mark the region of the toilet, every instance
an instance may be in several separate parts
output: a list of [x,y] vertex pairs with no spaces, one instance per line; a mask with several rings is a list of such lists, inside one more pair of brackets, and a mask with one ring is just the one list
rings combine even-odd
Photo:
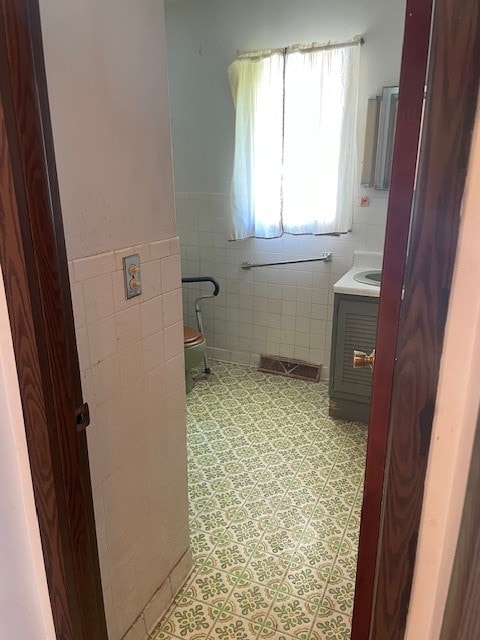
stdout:
[[206,346],[206,339],[204,335],[196,329],[184,325],[184,343],[185,365],[185,371],[186,393],[189,393],[195,385],[191,372],[192,368],[198,366],[204,358]]

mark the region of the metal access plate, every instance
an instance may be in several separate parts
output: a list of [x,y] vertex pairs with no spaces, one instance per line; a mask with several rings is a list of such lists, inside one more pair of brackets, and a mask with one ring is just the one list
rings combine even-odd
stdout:
[[123,258],[124,282],[126,299],[128,299],[141,295],[142,291],[141,281],[140,258],[138,254],[134,254]]

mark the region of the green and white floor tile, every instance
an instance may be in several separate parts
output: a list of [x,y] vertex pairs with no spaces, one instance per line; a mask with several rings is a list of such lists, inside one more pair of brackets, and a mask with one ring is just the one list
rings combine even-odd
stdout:
[[328,416],[328,389],[325,383],[316,384],[260,373],[250,367],[214,362],[208,379],[201,376],[188,398],[188,437],[191,538],[195,561],[194,571],[166,615],[151,636],[151,640],[189,639],[244,640],[348,640],[350,632],[367,433],[365,425],[332,420]]

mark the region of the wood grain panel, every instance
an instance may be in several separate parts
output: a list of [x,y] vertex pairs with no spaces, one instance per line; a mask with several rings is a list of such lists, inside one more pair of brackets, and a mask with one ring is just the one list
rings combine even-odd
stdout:
[[[63,325],[66,336],[70,374],[70,382],[75,408],[83,404],[83,396],[79,365],[72,303],[59,188],[56,168],[43,48],[38,0],[31,0],[28,4],[29,8],[31,46],[33,54],[32,64],[36,81],[37,105],[42,128],[46,170],[48,175],[49,192],[55,247],[59,265],[58,275],[62,296]],[[77,469],[84,498],[81,515],[84,520],[82,530],[85,537],[81,555],[77,560],[84,575],[78,586],[81,591],[81,602],[83,622],[87,634],[96,633],[99,639],[107,637],[96,533],[86,431],[82,430],[76,434],[79,465]]]
[[[26,411],[25,423],[44,553],[57,637],[74,640],[101,640],[107,637],[99,572],[85,433],[77,433],[74,409],[82,402],[62,225],[46,91],[37,0],[0,0],[0,84],[12,177],[17,208],[2,211],[5,234],[2,234],[2,259],[23,403],[35,395],[44,413],[33,422]],[[37,442],[43,435],[49,443],[49,460],[37,461],[38,453],[46,451]],[[20,317],[24,323],[30,319],[32,324],[28,333],[18,325]],[[28,367],[38,372],[27,387]],[[16,303],[18,292],[24,297],[22,311]],[[21,349],[30,346],[29,360],[22,356]],[[53,503],[45,516],[45,495]],[[36,351],[31,346],[30,341],[35,341]]]
[[[73,564],[69,542],[66,508],[62,483],[55,478],[52,469],[59,464],[58,453],[50,441],[48,425],[48,389],[44,390],[39,362],[42,345],[41,327],[36,326],[34,308],[38,308],[39,302],[37,289],[30,290],[26,257],[24,253],[22,237],[18,223],[21,207],[25,216],[24,203],[14,187],[2,100],[0,102],[0,257],[7,300],[24,416],[36,506],[51,602],[57,638],[62,639],[81,637],[78,633],[81,628],[78,606],[75,595],[69,588],[73,578]],[[3,53],[0,43],[0,60]]]
[[404,636],[416,551],[425,477],[448,304],[456,249],[460,215],[479,85],[480,29],[478,0],[438,0],[435,5],[423,140],[418,175],[418,192],[414,208],[405,282],[405,292],[398,338],[397,361],[394,378],[391,409],[388,465],[386,471],[386,486],[377,577],[378,584],[374,609],[371,638],[399,640]]
[[399,88],[399,99],[385,240],[376,342],[376,361],[373,379],[363,503],[360,533],[355,596],[351,640],[366,640],[369,636],[371,618],[374,599],[375,571],[377,558],[390,407],[402,292],[414,189],[430,34],[432,1],[407,0],[404,37]]

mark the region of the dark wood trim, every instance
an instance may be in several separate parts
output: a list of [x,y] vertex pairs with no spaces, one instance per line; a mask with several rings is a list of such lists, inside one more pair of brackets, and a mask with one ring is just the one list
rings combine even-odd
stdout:
[[[51,404],[49,389],[44,390],[40,362],[44,349],[44,337],[35,320],[35,309],[39,308],[38,292],[29,287],[29,275],[31,271],[31,244],[22,240],[19,218],[25,218],[25,201],[14,187],[12,161],[6,135],[6,129],[2,101],[0,101],[1,136],[0,141],[0,259],[9,312],[25,424],[30,426],[26,431],[36,505],[56,633],[58,638],[74,638],[80,628],[78,605],[73,593],[67,586],[73,582],[73,565],[68,540],[68,524],[65,517],[66,507],[63,484],[51,471],[60,465],[58,451],[51,441],[48,425],[51,420],[48,408]],[[4,57],[0,39],[0,60]],[[35,430],[32,425],[39,425]]]
[[98,562],[85,433],[76,430],[75,410],[82,400],[60,206],[55,168],[41,41],[41,33],[37,0],[0,0],[0,91],[2,106],[0,253],[12,331],[39,524],[53,614],[57,637],[67,640],[106,640],[107,636]]
[[355,598],[352,625],[352,640],[364,640],[368,638],[374,594],[375,572],[380,523],[390,406],[404,275],[411,216],[423,106],[431,23],[432,0],[420,3],[416,0],[407,0],[399,92],[399,100],[385,241],[376,343],[376,360],[373,380],[363,504],[359,544]]
[[[59,277],[62,294],[63,319],[66,336],[71,376],[71,383],[75,409],[83,404],[83,395],[77,347],[69,276],[62,214],[53,140],[42,37],[40,14],[38,0],[29,0],[31,42],[36,80],[38,107],[42,128],[46,167],[48,171],[49,189],[56,250],[59,262]],[[103,601],[103,594],[98,553],[89,460],[86,431],[77,432],[79,463],[78,470],[85,499],[83,506],[83,514],[86,520],[84,531],[86,537],[83,552],[87,555],[81,561],[83,571],[90,572],[83,584],[86,591],[83,597],[84,603],[82,607],[83,622],[92,633],[96,630],[99,640],[107,635]]]
[[436,0],[434,12],[425,116],[417,181],[417,193],[413,213],[405,280],[405,290],[398,335],[397,359],[392,392],[387,463],[376,581],[376,591],[370,637],[376,640],[401,640],[404,636],[412,583],[425,479],[445,328],[461,211],[479,88],[480,61],[480,9],[478,0]]
[[478,599],[480,591],[480,435],[480,414],[479,412],[471,460],[461,523],[447,601],[444,616],[440,640],[471,640],[475,638],[480,638],[480,617],[478,607]]

